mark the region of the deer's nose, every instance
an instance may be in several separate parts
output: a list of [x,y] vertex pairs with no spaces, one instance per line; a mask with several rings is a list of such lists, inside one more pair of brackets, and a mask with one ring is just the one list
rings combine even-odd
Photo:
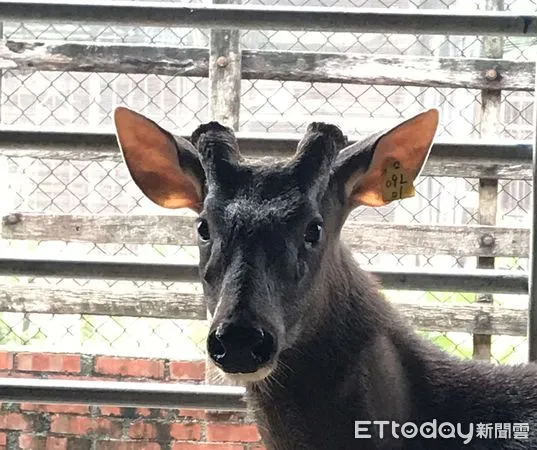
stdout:
[[264,366],[270,361],[276,351],[275,340],[272,334],[261,328],[257,327],[240,325],[232,323],[225,324],[221,324],[209,334],[207,342],[208,354],[219,367],[226,372],[231,373],[252,373]]

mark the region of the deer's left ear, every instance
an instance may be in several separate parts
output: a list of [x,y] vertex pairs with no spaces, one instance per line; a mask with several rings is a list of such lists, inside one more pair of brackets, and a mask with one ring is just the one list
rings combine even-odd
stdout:
[[415,194],[413,183],[419,175],[429,155],[438,126],[439,120],[439,110],[431,109],[403,122],[380,136],[352,145],[341,151],[337,161],[335,175],[339,183],[343,183],[345,195],[351,208],[361,205],[376,207],[386,205],[392,201],[410,197]]

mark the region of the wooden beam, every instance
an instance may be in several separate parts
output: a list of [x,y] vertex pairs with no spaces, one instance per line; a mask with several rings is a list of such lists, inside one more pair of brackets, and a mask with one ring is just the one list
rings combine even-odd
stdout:
[[86,42],[44,41],[22,41],[6,40],[0,44],[0,69],[14,69],[22,71],[64,71],[98,73],[153,74],[169,76],[179,76],[208,77],[208,65],[209,51],[204,48],[164,47],[155,45],[117,44]]
[[[13,312],[58,314],[84,314],[97,315],[146,317],[170,319],[206,319],[205,304],[201,295],[160,290],[141,290],[93,289],[79,288],[73,289],[14,284],[1,284],[0,289],[0,311]],[[526,335],[527,319],[527,311],[523,309],[500,308],[485,304],[437,304],[421,302],[393,302],[394,306],[406,316],[416,329],[430,331],[442,331],[521,336]]]
[[[533,91],[535,79],[535,63],[482,58],[445,58],[414,56],[397,56],[312,52],[243,50],[236,66],[241,72],[243,79],[254,79],[404,86],[418,86],[443,88],[498,89],[513,91]],[[8,41],[0,43],[0,69],[15,69],[23,71],[64,71],[100,73],[151,74],[170,76],[209,77],[209,50],[204,48],[166,47],[152,45],[81,42],[67,43],[63,41]],[[490,78],[491,70],[498,76]]]
[[0,284],[0,311],[9,312],[63,314],[78,314],[158,318],[202,320],[206,319],[205,308],[202,297],[198,295],[174,292],[163,290],[128,290],[112,288],[108,289],[89,289],[81,287],[72,289],[26,285],[10,284]]
[[493,335],[525,336],[527,328],[527,310],[521,309],[501,308],[486,304],[451,304],[403,303],[398,302],[394,304],[417,330],[444,332],[454,332],[475,333]]
[[[496,88],[520,91],[532,91],[534,78],[533,63],[504,60],[411,56],[374,55],[368,54],[323,53],[319,52],[245,51],[243,55],[243,78],[274,79],[292,81],[326,82],[399,86],[415,86],[445,88],[489,89]],[[495,70],[501,75],[495,80],[489,80],[486,75],[491,70]]]
[[[350,220],[343,227],[342,240],[356,252],[370,252],[429,255],[442,254],[457,256],[477,256],[488,257],[509,256],[528,257],[529,229],[488,226],[405,225],[401,224],[359,222]],[[3,216],[0,231],[0,239],[36,240],[40,241],[53,240],[100,243],[149,244],[192,246],[198,245],[193,217],[165,215],[59,215],[36,213],[14,213]]]
[[[532,180],[532,153],[533,143],[512,141],[503,143],[479,141],[469,142],[448,141],[435,143],[423,171],[423,175],[444,177],[491,178],[525,180]],[[57,129],[37,131],[33,128],[0,130],[0,156],[46,158],[53,159],[98,161],[103,160],[122,161],[115,135],[110,132],[99,132],[61,131]],[[301,137],[297,134],[253,133],[237,132],[237,138],[241,151],[245,156],[254,158],[269,156],[278,158],[292,156]],[[349,143],[354,143],[359,138],[350,136]],[[189,138],[189,134],[182,134],[183,137]]]
[[[241,101],[241,64],[240,29],[219,29],[211,30],[210,39],[209,72],[209,113],[211,120],[215,120],[232,129],[236,132],[239,128],[239,117]],[[233,0],[218,0],[214,3],[233,3]]]

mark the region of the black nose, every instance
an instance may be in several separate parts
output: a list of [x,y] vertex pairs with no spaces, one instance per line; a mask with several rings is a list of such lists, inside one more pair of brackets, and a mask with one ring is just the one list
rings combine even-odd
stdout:
[[275,352],[275,341],[272,335],[268,332],[260,328],[227,323],[228,324],[221,324],[208,335],[207,347],[209,355],[218,366],[228,373],[252,373],[267,364]]

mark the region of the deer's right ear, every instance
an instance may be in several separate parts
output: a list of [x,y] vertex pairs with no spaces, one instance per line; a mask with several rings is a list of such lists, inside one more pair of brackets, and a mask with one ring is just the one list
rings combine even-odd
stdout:
[[114,113],[114,117],[117,139],[127,167],[134,182],[150,200],[162,207],[174,209],[179,208],[189,208],[199,213],[202,208],[205,180],[205,175],[195,149],[190,142],[182,138],[175,138],[168,132],[149,119],[136,112],[124,107],[118,107]]

